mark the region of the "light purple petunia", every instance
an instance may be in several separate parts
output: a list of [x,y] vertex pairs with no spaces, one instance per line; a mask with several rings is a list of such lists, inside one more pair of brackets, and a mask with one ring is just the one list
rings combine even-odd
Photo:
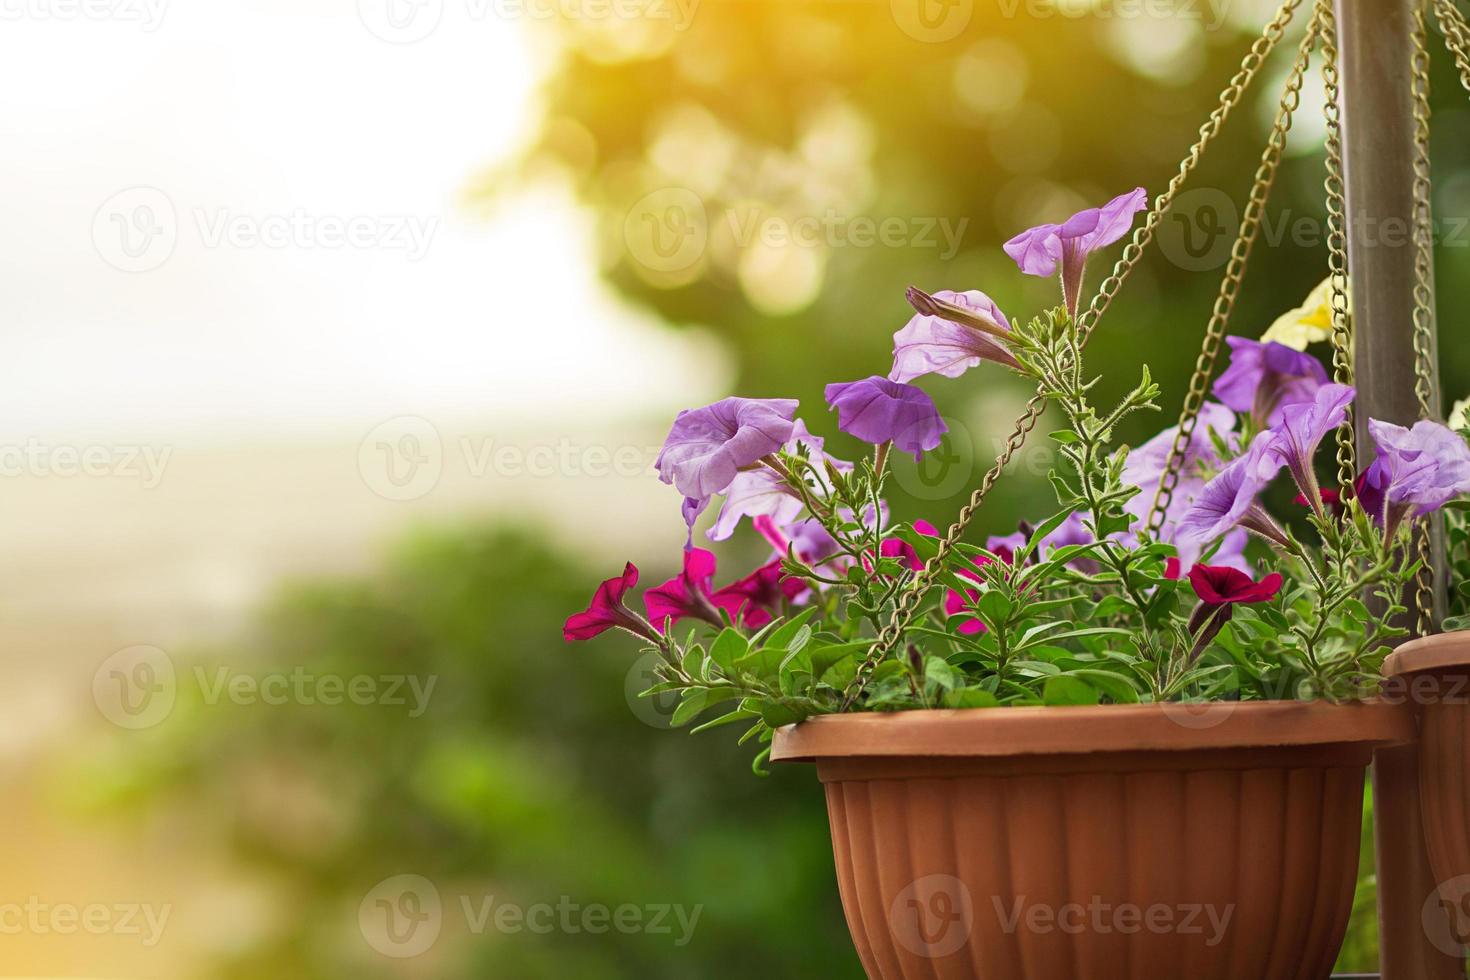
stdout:
[[[673,484],[685,497],[700,501],[726,490],[740,470],[755,464],[763,457],[777,451],[791,438],[798,402],[793,399],[754,399],[731,397],[706,407],[680,412],[655,463],[663,482]],[[686,517],[691,507],[686,503]]]
[[[1178,521],[1205,485],[1205,470],[1217,469],[1221,462],[1211,433],[1233,446],[1236,415],[1230,409],[1216,402],[1206,402],[1201,407],[1197,421],[1180,463],[1179,476],[1164,517],[1161,539],[1172,544]],[[1173,425],[1128,454],[1121,478],[1124,484],[1140,488],[1141,492],[1130,499],[1125,506],[1128,512],[1141,520],[1147,517],[1162,476],[1169,462],[1178,427]]]
[[1325,437],[1345,421],[1348,408],[1355,396],[1355,391],[1350,385],[1328,384],[1316,389],[1312,401],[1284,406],[1278,423],[1260,437],[1268,440],[1265,451],[1277,462],[1288,469],[1303,496],[1321,515],[1322,509],[1320,488],[1315,472],[1314,461],[1318,448]]
[[974,290],[964,292],[940,291],[932,296],[911,288],[907,296],[918,312],[894,337],[894,362],[888,379],[897,382],[906,382],[931,373],[954,379],[986,359],[1015,369],[1018,365],[1001,338],[1010,331],[1009,322],[994,302],[982,292]]
[[1255,532],[1278,544],[1286,542],[1286,534],[1258,502],[1261,492],[1281,470],[1283,464],[1274,453],[1275,439],[1272,432],[1257,435],[1246,453],[1203,487],[1192,504],[1179,520],[1177,536],[1180,541],[1194,546],[1207,545],[1239,526]]
[[[798,495],[779,474],[768,468],[762,467],[739,472],[725,491],[725,500],[713,526],[707,534],[711,541],[724,541],[733,534],[742,517],[769,516],[777,527],[783,528],[800,519],[804,506]],[[791,436],[782,448],[788,452],[796,453],[798,444],[806,445],[810,459],[819,464],[825,459],[841,470],[851,469],[851,464],[828,456],[823,452],[824,440],[810,433],[801,419],[794,422]]]
[[876,375],[859,381],[828,384],[824,394],[829,405],[838,412],[838,423],[841,430],[862,440],[877,445],[891,442],[898,450],[913,454],[916,460],[926,451],[936,448],[948,430],[930,396],[915,386],[899,383]]
[[1100,208],[1092,208],[1079,212],[1061,224],[1043,224],[1017,235],[1005,244],[1004,250],[1018,265],[1024,274],[1050,277],[1060,268],[1064,301],[1069,312],[1076,318],[1087,258],[1092,252],[1118,241],[1131,230],[1136,214],[1148,207],[1148,197],[1144,188],[1140,187],[1115,198]]
[[1231,364],[1215,383],[1213,392],[1220,401],[1238,412],[1249,414],[1262,426],[1278,424],[1286,407],[1295,404],[1312,402],[1318,390],[1330,382],[1325,369],[1316,357],[1275,342],[1266,343],[1235,336],[1224,338],[1231,349]]
[[1424,516],[1436,510],[1452,499],[1470,493],[1470,447],[1460,435],[1437,421],[1423,420],[1408,428],[1370,418],[1368,426],[1380,453],[1364,474],[1358,493],[1365,506],[1384,526],[1390,539],[1404,518]]

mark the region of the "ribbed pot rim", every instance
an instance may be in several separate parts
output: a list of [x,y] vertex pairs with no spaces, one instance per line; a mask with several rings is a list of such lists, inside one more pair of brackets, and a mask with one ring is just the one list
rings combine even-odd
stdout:
[[1470,629],[1428,636],[1406,642],[1384,660],[1383,671],[1385,676],[1405,676],[1427,671],[1470,665]]
[[800,762],[844,758],[991,758],[1036,755],[1083,755],[1128,752],[1172,752],[1283,746],[1319,746],[1367,743],[1385,745],[1412,742],[1416,736],[1413,714],[1406,704],[1376,701],[1346,703],[1273,701],[1055,707],[1011,707],[825,715],[779,729],[773,739],[771,761]]

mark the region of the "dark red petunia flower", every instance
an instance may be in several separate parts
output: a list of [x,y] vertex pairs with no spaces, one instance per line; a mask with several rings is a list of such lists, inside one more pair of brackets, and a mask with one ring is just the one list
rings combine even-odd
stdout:
[[1195,564],[1189,574],[1190,580],[1196,594],[1204,604],[1217,606],[1240,603],[1251,604],[1270,601],[1280,590],[1284,581],[1279,573],[1272,573],[1258,583],[1241,570],[1226,566],[1211,566]]
[[1199,657],[1232,617],[1235,605],[1267,602],[1274,598],[1282,589],[1283,579],[1279,573],[1273,573],[1258,582],[1245,573],[1231,567],[1196,564],[1189,573],[1190,582],[1200,601],[1189,622],[1189,631],[1197,638],[1190,655],[1191,662]]
[[564,624],[564,638],[567,642],[590,639],[612,628],[624,628],[643,636],[647,626],[633,613],[624,606],[623,601],[628,592],[637,585],[639,574],[637,568],[629,561],[622,575],[608,579],[599,585],[588,608],[569,617]]
[[1173,581],[1180,579],[1182,575],[1182,564],[1180,560],[1177,556],[1170,556],[1166,561],[1165,571],[1164,575],[1166,579]]

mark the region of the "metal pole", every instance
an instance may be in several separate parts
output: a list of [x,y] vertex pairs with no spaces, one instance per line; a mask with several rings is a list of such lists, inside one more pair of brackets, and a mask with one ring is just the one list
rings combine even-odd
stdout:
[[[1374,454],[1366,423],[1370,417],[1406,425],[1418,420],[1412,329],[1415,250],[1412,236],[1414,105],[1412,85],[1414,0],[1335,0],[1339,30],[1348,256],[1354,317],[1356,402],[1359,464],[1365,467]],[[1438,950],[1429,939],[1421,916],[1438,913],[1439,903],[1428,901],[1437,886],[1429,867],[1421,822],[1417,745],[1377,753],[1373,770],[1382,977],[1386,980],[1460,980],[1464,975],[1461,959]]]

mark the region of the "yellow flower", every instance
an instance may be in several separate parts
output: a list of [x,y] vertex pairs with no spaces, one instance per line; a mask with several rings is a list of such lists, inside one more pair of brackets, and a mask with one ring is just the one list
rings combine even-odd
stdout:
[[1451,428],[1458,429],[1470,427],[1470,396],[1456,402],[1449,413],[1448,424]]
[[1310,344],[1328,340],[1332,334],[1331,283],[1330,277],[1313,289],[1301,306],[1288,312],[1277,319],[1260,339],[1265,342],[1276,342],[1300,351],[1305,350]]

